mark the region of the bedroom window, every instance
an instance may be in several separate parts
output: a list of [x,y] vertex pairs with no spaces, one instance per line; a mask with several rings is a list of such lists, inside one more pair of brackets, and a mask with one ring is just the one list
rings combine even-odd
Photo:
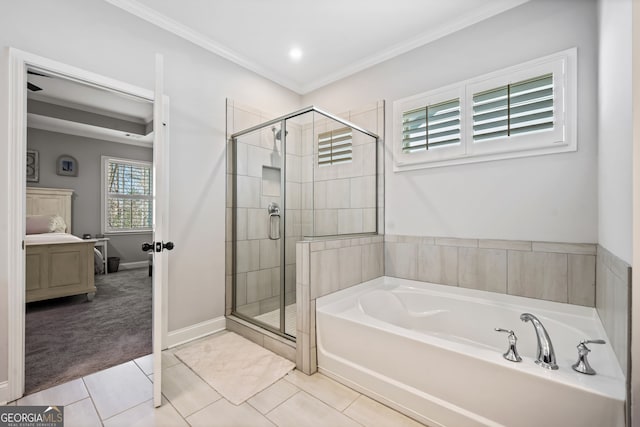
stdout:
[[152,231],[153,220],[152,215],[153,206],[152,163],[149,162],[103,157],[103,233],[116,233],[147,232]]
[[577,49],[568,50],[483,75],[438,89],[399,100],[394,102],[394,171],[400,171],[565,152],[577,150],[576,128],[577,116]]

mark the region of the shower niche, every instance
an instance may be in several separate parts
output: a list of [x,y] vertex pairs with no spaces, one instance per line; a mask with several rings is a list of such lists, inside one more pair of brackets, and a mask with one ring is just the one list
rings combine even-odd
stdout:
[[297,316],[296,303],[296,242],[308,240],[342,238],[378,233],[382,207],[378,189],[381,185],[379,137],[375,134],[382,119],[383,102],[353,115],[362,125],[355,124],[314,107],[309,107],[278,118],[243,127],[241,117],[262,117],[237,107],[227,105],[233,119],[228,129],[233,129],[228,145],[227,250],[227,313],[291,341],[295,341]]

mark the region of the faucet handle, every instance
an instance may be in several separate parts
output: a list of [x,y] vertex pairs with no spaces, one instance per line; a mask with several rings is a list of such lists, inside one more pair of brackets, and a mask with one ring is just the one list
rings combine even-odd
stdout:
[[508,333],[508,337],[509,346],[508,350],[503,354],[503,358],[509,361],[514,362],[521,362],[522,360],[517,351],[516,345],[517,341],[517,337],[512,329],[511,330],[500,328],[493,329],[498,332]]
[[590,351],[586,344],[605,344],[606,342],[600,338],[595,340],[583,340],[577,345],[578,353],[578,361],[572,365],[573,370],[580,373],[590,375],[595,375],[596,371],[591,367],[588,361],[587,357]]

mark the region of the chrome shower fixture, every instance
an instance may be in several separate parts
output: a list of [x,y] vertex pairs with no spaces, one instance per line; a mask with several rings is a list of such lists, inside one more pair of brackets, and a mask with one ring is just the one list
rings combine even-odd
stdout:
[[[276,127],[272,127],[272,131],[274,134],[274,139],[278,141],[281,141],[281,135],[282,137],[281,130],[282,129],[277,129]],[[285,131],[285,138],[287,134],[288,136],[288,131]]]

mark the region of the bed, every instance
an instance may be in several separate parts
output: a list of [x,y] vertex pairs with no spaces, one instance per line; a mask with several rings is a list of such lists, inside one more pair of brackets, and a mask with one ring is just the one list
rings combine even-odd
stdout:
[[26,260],[26,303],[73,295],[85,294],[90,302],[97,291],[94,283],[94,247],[96,239],[81,239],[71,234],[71,197],[74,190],[27,187],[26,203],[27,213],[27,234],[25,238]]

